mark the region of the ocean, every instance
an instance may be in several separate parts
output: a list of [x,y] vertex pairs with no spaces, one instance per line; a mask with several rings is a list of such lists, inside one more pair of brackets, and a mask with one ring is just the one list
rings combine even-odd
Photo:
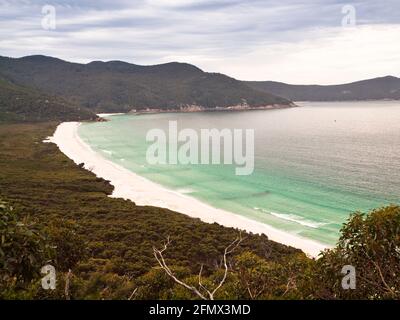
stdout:
[[[333,246],[338,240],[341,227],[353,211],[365,212],[385,205],[400,204],[400,102],[387,101],[371,102],[299,102],[300,108],[234,112],[174,113],[136,115],[117,115],[109,117],[109,122],[83,123],[79,128],[78,135],[94,150],[110,160],[150,180],[177,192],[189,195],[215,207],[223,209],[272,226],[281,230]],[[146,141],[146,135],[150,129],[161,129],[167,132],[170,121],[176,121],[179,129],[191,128],[198,132],[202,129],[254,129],[255,134],[254,159],[254,172],[250,175],[235,175],[236,165],[149,164],[146,160],[146,151],[152,143]]]

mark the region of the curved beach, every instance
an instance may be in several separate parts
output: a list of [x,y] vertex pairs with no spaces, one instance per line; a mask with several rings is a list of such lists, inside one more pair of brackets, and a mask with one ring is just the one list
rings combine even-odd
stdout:
[[48,138],[48,142],[52,142],[56,144],[63,153],[77,164],[84,163],[84,167],[88,170],[92,171],[97,176],[109,181],[114,187],[112,197],[127,199],[133,201],[138,205],[150,205],[165,208],[182,213],[194,218],[198,218],[207,223],[217,223],[224,226],[236,228],[258,234],[266,234],[271,240],[291,246],[302,250],[310,256],[317,257],[320,251],[326,249],[326,245],[282,231],[265,224],[246,218],[234,213],[212,207],[194,198],[168,189],[144,178],[130,171],[125,168],[106,159],[96,152],[79,137],[78,132],[79,122],[65,122],[58,126],[53,136]]

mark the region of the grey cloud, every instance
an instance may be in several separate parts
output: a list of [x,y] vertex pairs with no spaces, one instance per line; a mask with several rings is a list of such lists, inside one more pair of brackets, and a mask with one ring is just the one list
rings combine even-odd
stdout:
[[[241,0],[206,0],[200,1],[184,0],[116,0],[112,1],[100,0],[63,0],[0,0],[0,54],[19,56],[37,53],[52,55],[60,55],[64,58],[78,61],[96,59],[110,60],[115,59],[126,60],[136,63],[159,63],[170,57],[200,56],[210,59],[223,59],[227,57],[240,56],[253,50],[258,47],[276,44],[300,42],[313,35],[308,31],[326,28],[341,28],[342,6],[346,4],[353,4],[357,10],[358,23],[362,25],[385,24],[400,24],[400,2],[396,0],[377,1],[373,0]],[[40,23],[42,5],[54,5],[57,10],[57,29],[53,31],[42,31]]]

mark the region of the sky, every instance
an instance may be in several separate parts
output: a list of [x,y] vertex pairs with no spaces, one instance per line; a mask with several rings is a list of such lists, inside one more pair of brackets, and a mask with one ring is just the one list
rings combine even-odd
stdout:
[[271,80],[297,84],[336,84],[389,75],[400,77],[400,0],[360,0],[356,1],[330,0],[173,0],[86,0],[81,1],[43,0],[0,0],[0,55],[15,57],[37,54],[53,56],[69,61],[85,63],[95,60],[121,60],[136,64],[149,65],[174,61],[191,63],[208,72],[219,72],[241,80]]

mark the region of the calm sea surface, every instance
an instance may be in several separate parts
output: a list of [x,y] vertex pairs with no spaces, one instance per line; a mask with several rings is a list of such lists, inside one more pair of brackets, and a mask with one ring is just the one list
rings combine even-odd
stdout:
[[[191,113],[183,114],[124,115],[111,117],[109,122],[99,123],[87,123],[79,127],[79,134],[84,141],[105,157],[155,182],[182,193],[188,194],[216,207],[228,210],[286,231],[332,245],[337,241],[340,228],[351,212],[368,210],[393,203],[400,204],[400,102],[387,102],[299,103],[302,107],[290,109],[240,112]],[[196,130],[216,128],[245,129],[255,129],[255,170],[251,176],[236,176],[234,165],[149,165],[146,160],[146,150],[151,143],[145,140],[146,133],[152,128],[159,128],[167,131],[169,120],[178,121],[178,129],[191,128]]]

